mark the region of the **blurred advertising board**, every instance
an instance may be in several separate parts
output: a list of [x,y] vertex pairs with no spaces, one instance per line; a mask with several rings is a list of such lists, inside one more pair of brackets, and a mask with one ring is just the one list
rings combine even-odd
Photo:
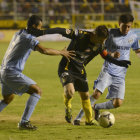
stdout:
[[[15,21],[14,23],[14,20],[0,20],[0,29],[16,29],[16,28],[20,29],[22,28],[26,28],[27,21],[25,20],[19,21]],[[105,25],[109,28],[117,28],[118,26],[118,22],[116,21],[100,21],[86,20],[88,21],[83,21],[84,23],[85,29],[93,29],[98,26],[101,25]],[[67,28],[71,28],[71,24],[65,23],[67,24],[63,23],[55,24],[50,23],[49,26],[50,28],[59,27]],[[140,28],[140,21],[135,21],[133,25],[133,28]]]

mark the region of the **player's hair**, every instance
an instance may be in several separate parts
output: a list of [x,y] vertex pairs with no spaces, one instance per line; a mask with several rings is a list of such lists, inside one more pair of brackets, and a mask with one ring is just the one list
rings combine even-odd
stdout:
[[119,17],[119,21],[120,23],[124,23],[133,22],[134,21],[134,17],[130,14],[123,14]]
[[95,30],[95,34],[98,34],[96,35],[100,37],[107,38],[109,36],[109,32],[106,26],[104,25],[99,25],[101,26],[97,26]]
[[35,15],[32,15],[28,20],[27,24],[27,28],[31,28],[35,23],[36,26],[39,25],[40,21],[42,21],[42,20],[39,16]]

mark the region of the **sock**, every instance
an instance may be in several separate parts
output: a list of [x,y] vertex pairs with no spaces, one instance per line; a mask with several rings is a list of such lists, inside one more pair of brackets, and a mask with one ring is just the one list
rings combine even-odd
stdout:
[[111,99],[110,101],[102,103],[97,104],[95,105],[95,109],[98,109],[96,110],[101,109],[113,109],[114,108],[113,101]]
[[34,93],[31,95],[30,96],[26,104],[26,106],[21,120],[22,124],[24,122],[30,121],[29,120],[33,112],[36,105],[40,98],[40,95],[35,93]]
[[2,100],[0,100],[0,113],[5,107],[9,104],[7,104]]
[[96,100],[91,94],[90,99],[91,105],[93,105]]
[[67,109],[71,109],[72,106],[71,103],[72,98],[68,99],[64,94],[64,102],[65,106]]
[[88,123],[92,121],[92,109],[90,101],[90,99],[86,99],[88,100],[82,100],[82,107],[85,114],[87,124]]
[[[84,114],[84,112],[82,108],[75,119],[76,120],[81,120]],[[96,98],[95,100],[91,94],[90,98],[91,106],[93,105],[96,100]]]

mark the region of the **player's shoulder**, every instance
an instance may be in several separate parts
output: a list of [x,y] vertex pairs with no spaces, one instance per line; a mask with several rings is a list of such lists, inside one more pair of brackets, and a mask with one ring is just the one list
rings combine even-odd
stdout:
[[129,37],[130,36],[134,36],[133,37],[137,38],[137,35],[135,31],[131,30],[128,32]]
[[119,29],[120,28],[113,28],[109,29],[109,31],[110,34],[115,34],[120,32]]
[[87,39],[88,36],[89,38],[89,33],[90,35],[89,31],[82,29],[77,29],[79,30],[75,30],[75,35],[79,37],[78,38],[81,40],[82,39]]
[[77,30],[78,34],[84,35],[88,35],[89,33],[89,31],[87,30],[81,29],[79,29]]
[[19,35],[22,39],[25,39],[30,40],[35,38],[36,37],[28,33],[26,29],[22,29],[20,30],[15,34]]

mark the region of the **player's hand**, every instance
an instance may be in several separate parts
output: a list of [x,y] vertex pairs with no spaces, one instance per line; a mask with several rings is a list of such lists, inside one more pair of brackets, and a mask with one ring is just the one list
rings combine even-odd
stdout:
[[131,65],[131,61],[127,60],[122,60],[120,61],[122,66],[128,68],[129,65]]
[[116,52],[113,53],[113,57],[115,58],[119,58],[120,57],[120,53],[116,51]]
[[61,55],[64,56],[70,63],[70,59],[75,59],[72,57],[76,56],[75,51],[72,50],[70,51],[67,50],[66,47],[62,50],[61,51]]

